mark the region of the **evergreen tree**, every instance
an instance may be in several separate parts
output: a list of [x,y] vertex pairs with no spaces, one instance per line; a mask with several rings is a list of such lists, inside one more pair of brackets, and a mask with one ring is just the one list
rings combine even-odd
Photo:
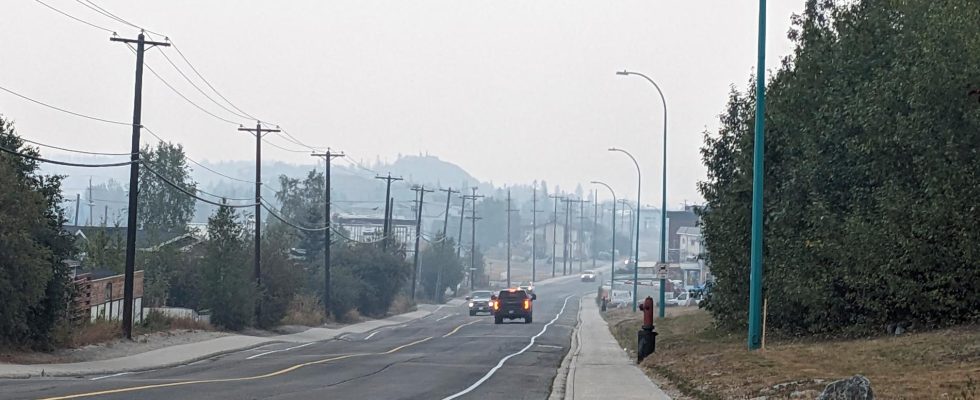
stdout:
[[252,271],[247,241],[244,235],[244,229],[236,212],[231,207],[220,207],[208,221],[208,240],[205,246],[202,264],[202,277],[204,282],[201,295],[203,306],[211,310],[211,323],[232,330],[239,330],[251,324],[254,311],[256,289],[252,281]]

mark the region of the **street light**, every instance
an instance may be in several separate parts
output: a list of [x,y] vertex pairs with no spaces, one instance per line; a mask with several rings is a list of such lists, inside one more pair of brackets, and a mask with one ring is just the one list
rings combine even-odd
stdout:
[[761,329],[763,301],[762,296],[762,289],[763,271],[762,267],[763,193],[764,162],[765,92],[766,0],[760,0],[759,5],[758,38],[758,59],[756,89],[756,107],[755,130],[753,158],[753,189],[750,261],[750,283],[748,345],[749,350],[754,350],[761,347]]
[[[615,73],[622,76],[635,75],[642,77],[652,84],[658,92],[663,104],[664,119],[663,134],[663,161],[661,223],[660,254],[660,260],[661,266],[665,266],[666,262],[666,247],[667,243],[666,232],[666,206],[667,176],[666,172],[667,168],[667,106],[665,98],[658,84],[654,80],[641,73],[624,70]],[[660,280],[659,305],[659,318],[665,318],[665,290],[666,278],[662,276]],[[636,232],[639,233],[639,228]]]
[[[636,222],[635,249],[634,268],[633,291],[633,312],[637,311],[637,291],[638,271],[639,241],[640,212],[641,204],[640,200],[641,188],[641,170],[637,161],[633,155],[625,150],[617,148],[609,148],[608,150],[612,152],[621,152],[630,157],[636,167],[638,176],[637,197],[637,206],[635,218]],[[663,290],[663,284],[660,289]]]
[[[616,196],[614,190],[606,183],[599,181],[591,181],[592,184],[601,185],[607,188],[611,193],[613,198],[612,221],[611,220],[612,228],[611,260],[610,296],[614,287],[616,251],[616,223],[615,219],[616,213]],[[598,204],[598,199],[595,200]]]

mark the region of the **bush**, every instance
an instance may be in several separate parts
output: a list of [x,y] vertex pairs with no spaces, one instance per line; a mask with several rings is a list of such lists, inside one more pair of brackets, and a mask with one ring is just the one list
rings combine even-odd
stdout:
[[287,325],[298,325],[315,327],[323,324],[325,320],[323,307],[319,297],[306,294],[297,294],[290,303],[287,309],[285,316],[280,323]]

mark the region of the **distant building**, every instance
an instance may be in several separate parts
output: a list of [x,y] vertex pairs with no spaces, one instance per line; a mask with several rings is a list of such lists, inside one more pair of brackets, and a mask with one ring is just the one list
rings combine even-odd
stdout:
[[679,252],[680,262],[696,261],[702,253],[704,248],[703,239],[700,227],[685,227],[687,226],[678,228],[677,233],[679,240]]
[[[332,223],[339,229],[346,231],[351,239],[358,241],[369,241],[378,240],[383,236],[384,218],[351,215],[347,216],[335,215]],[[399,243],[405,245],[407,250],[412,251],[414,246],[416,221],[413,219],[405,219],[393,218],[391,221],[391,236]]]
[[681,254],[681,236],[679,233],[682,228],[696,228],[699,223],[699,218],[695,211],[695,206],[685,206],[684,210],[674,211],[667,211],[668,241],[667,247],[668,253],[667,261],[677,263],[683,261]]

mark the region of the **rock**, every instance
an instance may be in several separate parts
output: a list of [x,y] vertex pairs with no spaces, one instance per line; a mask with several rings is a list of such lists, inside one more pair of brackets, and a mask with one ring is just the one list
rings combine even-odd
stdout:
[[829,384],[819,396],[816,400],[874,400],[874,396],[870,381],[865,377],[861,375],[855,375],[853,377],[833,382]]
[[896,336],[904,334],[907,331],[900,325],[896,327],[894,331],[894,335],[896,335]]
[[820,394],[820,392],[815,390],[804,390],[802,391],[795,391],[789,394],[789,398],[814,398]]
[[886,333],[890,335],[894,334],[895,330],[897,326],[896,324],[888,324],[886,327]]

